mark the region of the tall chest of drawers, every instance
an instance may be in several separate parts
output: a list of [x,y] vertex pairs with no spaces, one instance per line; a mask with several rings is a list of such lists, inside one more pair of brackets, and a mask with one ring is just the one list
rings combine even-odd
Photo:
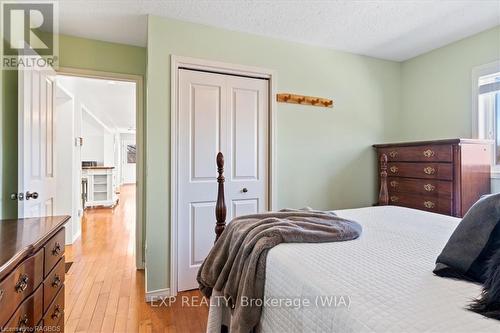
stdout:
[[490,193],[491,150],[492,146],[490,141],[463,139],[444,140],[374,145],[379,159],[378,173],[380,186],[379,205],[395,205],[424,210],[458,217],[462,217],[468,210],[482,195]]
[[64,332],[64,292],[65,262],[64,255],[65,235],[64,224],[69,220],[69,216],[59,216],[55,217],[35,218],[12,220],[0,220],[0,331],[5,332]]

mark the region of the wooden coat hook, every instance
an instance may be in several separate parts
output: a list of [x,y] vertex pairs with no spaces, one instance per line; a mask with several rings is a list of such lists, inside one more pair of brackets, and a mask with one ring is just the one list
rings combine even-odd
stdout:
[[277,102],[288,103],[315,106],[333,108],[333,100],[324,98],[309,96],[299,95],[288,93],[281,93],[277,95]]

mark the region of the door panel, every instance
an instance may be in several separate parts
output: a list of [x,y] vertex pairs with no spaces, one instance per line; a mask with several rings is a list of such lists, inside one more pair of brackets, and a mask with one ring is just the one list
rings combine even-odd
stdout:
[[215,157],[217,152],[226,147],[222,145],[227,138],[220,129],[226,113],[224,77],[205,73],[181,70],[179,74],[179,161],[178,198],[179,202],[178,211],[178,290],[185,290],[197,288],[196,279],[197,270],[213,244],[215,237],[213,230],[216,193],[216,180]]
[[190,219],[191,223],[190,228],[191,228],[190,249],[190,266],[199,266],[201,264],[212,247],[214,242],[213,238],[206,236],[213,233],[213,226],[206,222],[213,219],[216,201],[209,202],[191,203],[191,214]]
[[54,82],[50,79],[45,77],[45,91],[44,98],[42,102],[43,107],[46,118],[45,145],[45,160],[46,164],[45,171],[45,177],[54,177],[54,168],[53,170],[54,162],[54,117],[53,98],[54,90],[53,92]]
[[205,180],[215,180],[213,169],[211,166],[220,146],[220,135],[219,128],[221,113],[221,86],[216,86],[197,84],[191,85],[191,102],[193,104],[189,107],[191,127],[191,144],[192,142],[191,157],[192,181]]
[[233,156],[233,179],[258,179],[258,135],[259,107],[258,103],[259,95],[259,90],[252,90],[232,88],[232,120]]
[[240,216],[258,213],[259,211],[259,199],[246,199],[242,200],[234,200],[232,201],[232,205],[233,215],[236,216]]
[[[228,162],[226,169],[226,202],[239,201],[241,206],[229,204],[228,211],[228,220],[238,216],[259,212],[267,210],[268,192],[268,124],[269,120],[268,109],[268,80],[229,76],[227,80],[227,88],[230,92],[228,105],[230,109],[229,116],[229,134],[231,138],[231,146],[227,151],[223,151]],[[252,209],[248,206],[251,202],[255,203]],[[246,202],[245,209],[241,204]]]
[[179,78],[178,105],[179,109],[178,126],[178,241],[178,291],[197,288],[196,275],[200,265],[212,247],[215,239],[215,200],[217,196],[217,172],[215,160],[219,150],[225,155],[226,200],[228,204],[228,222],[232,217],[259,212],[267,209],[268,117],[268,81],[264,80],[187,70],[179,70]]
[[[24,194],[24,199],[18,201],[18,217],[27,217],[50,216],[54,211],[56,184],[54,165],[55,156],[54,141],[55,120],[53,110],[55,72],[49,68],[38,68],[34,67],[29,69],[22,69],[18,71],[19,78],[18,82],[19,100],[19,138],[18,147],[19,169],[18,192]],[[32,193],[36,192],[37,196],[27,197],[28,192]]]

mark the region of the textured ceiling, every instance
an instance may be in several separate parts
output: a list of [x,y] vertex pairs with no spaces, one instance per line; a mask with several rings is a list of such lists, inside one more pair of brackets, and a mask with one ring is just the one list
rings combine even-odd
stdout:
[[283,39],[326,47],[386,59],[402,61],[495,26],[500,25],[500,0],[404,0],[366,1],[266,0],[165,0],[60,0],[60,29],[62,33],[101,40],[145,46],[147,39],[147,15],[150,14]]

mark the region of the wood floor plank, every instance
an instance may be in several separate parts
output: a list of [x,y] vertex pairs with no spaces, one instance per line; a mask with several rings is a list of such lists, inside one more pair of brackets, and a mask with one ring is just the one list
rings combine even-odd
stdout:
[[178,301],[168,306],[158,300],[154,306],[145,302],[145,294],[144,290],[145,280],[144,271],[136,270],[134,253],[135,247],[135,228],[134,224],[135,210],[135,185],[125,185],[120,188],[120,202],[114,209],[105,208],[85,210],[82,222],[82,235],[74,244],[66,248],[66,261],[73,261],[72,266],[66,277],[65,297],[65,332],[121,332],[143,332],[196,333],[205,331],[208,312],[207,306],[182,306],[181,297],[200,297],[200,293],[196,291],[183,292],[178,295]]

